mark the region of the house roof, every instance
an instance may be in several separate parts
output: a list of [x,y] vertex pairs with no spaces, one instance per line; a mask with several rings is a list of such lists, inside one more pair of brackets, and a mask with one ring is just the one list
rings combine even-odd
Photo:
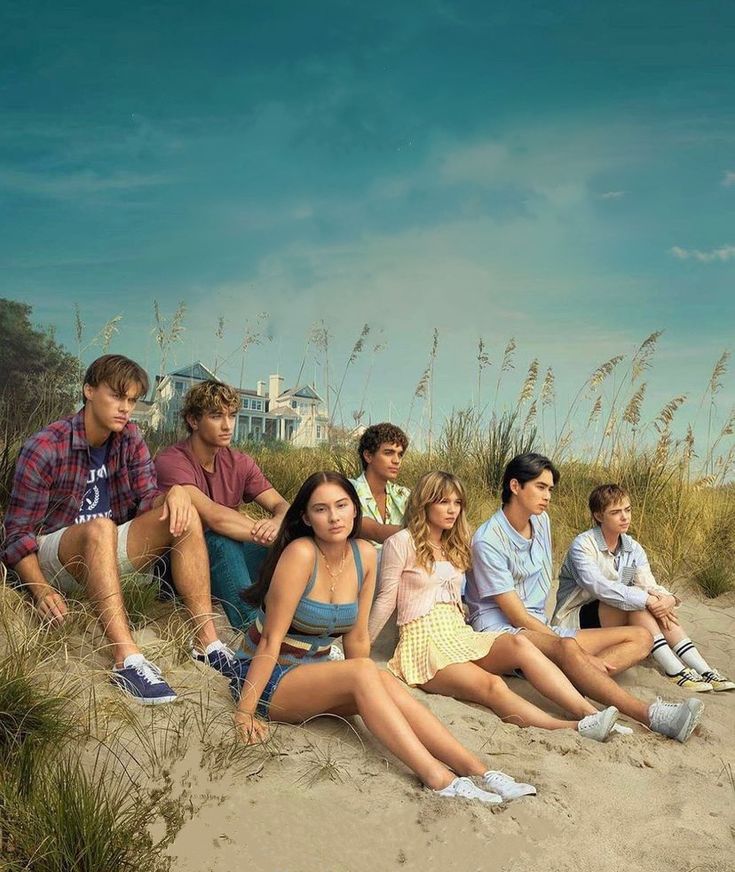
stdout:
[[279,395],[279,399],[283,397],[299,397],[309,399],[321,400],[321,398],[311,386],[305,385],[298,388],[290,388]]
[[180,368],[168,374],[174,376],[197,379],[198,380],[217,380],[216,375],[199,361],[190,365]]

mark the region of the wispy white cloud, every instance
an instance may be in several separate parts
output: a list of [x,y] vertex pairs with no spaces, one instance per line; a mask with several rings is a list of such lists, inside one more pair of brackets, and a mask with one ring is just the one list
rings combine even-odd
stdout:
[[723,177],[722,182],[722,186],[728,187],[735,186],[735,171],[730,170],[726,170]]
[[69,172],[65,174],[47,175],[22,171],[6,168],[0,168],[0,189],[33,195],[64,199],[90,195],[110,191],[121,191],[166,184],[170,182],[169,178],[156,174],[143,174],[122,171],[106,175],[90,170]]
[[682,260],[692,259],[700,262],[707,263],[718,261],[724,262],[735,259],[735,245],[728,244],[716,249],[705,251],[694,249],[686,249],[678,246],[674,246],[670,249],[670,253],[676,258]]
[[624,190],[620,190],[616,191],[608,191],[601,194],[599,198],[606,200],[614,200],[619,199],[625,196],[628,192]]

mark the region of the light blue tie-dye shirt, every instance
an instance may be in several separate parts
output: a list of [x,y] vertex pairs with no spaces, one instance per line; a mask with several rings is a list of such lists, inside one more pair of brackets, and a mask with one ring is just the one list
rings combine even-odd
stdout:
[[472,570],[468,572],[465,599],[468,605],[470,622],[476,631],[497,631],[508,629],[508,619],[495,601],[496,595],[513,591],[518,595],[529,614],[548,625],[545,608],[552,581],[552,556],[550,522],[547,513],[530,517],[533,534],[531,539],[526,539],[511,526],[501,508],[487,521],[479,527],[472,539]]

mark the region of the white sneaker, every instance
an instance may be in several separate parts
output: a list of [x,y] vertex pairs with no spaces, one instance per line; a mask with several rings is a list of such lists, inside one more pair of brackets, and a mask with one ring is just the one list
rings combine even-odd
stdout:
[[670,703],[664,702],[659,699],[649,706],[649,725],[651,730],[681,742],[686,742],[697,724],[704,710],[704,704],[697,698],[691,697],[682,703]]
[[587,716],[581,719],[576,727],[579,734],[587,738],[600,742],[605,741],[608,737],[619,716],[619,712],[617,708],[613,706],[609,706],[603,710]]
[[482,777],[483,783],[489,790],[500,795],[504,801],[515,799],[524,796],[532,796],[537,794],[536,787],[531,784],[516,782],[514,778],[500,771],[486,771]]
[[634,735],[634,730],[630,727],[619,723],[615,723],[611,729],[611,733],[617,733],[621,735]]
[[484,790],[474,784],[469,777],[457,777],[444,788],[440,790],[431,791],[437,796],[449,798],[459,798],[471,800],[478,800],[485,803],[492,804],[500,804],[504,801],[500,796],[495,793],[491,793]]
[[711,670],[702,674],[702,677],[706,682],[710,684],[715,692],[720,692],[732,690],[735,690],[735,682],[731,681],[716,669]]

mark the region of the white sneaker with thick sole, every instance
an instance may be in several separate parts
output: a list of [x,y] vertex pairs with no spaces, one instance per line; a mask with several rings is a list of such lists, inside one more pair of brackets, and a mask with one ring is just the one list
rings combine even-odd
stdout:
[[482,775],[483,786],[489,790],[500,795],[503,800],[506,801],[525,796],[532,796],[537,794],[537,790],[535,786],[526,783],[516,782],[514,778],[500,771],[487,771]]
[[470,800],[476,800],[490,804],[500,804],[504,801],[498,794],[488,792],[475,785],[469,777],[457,777],[444,788],[440,790],[431,791],[437,796],[445,798],[460,798]]
[[613,706],[609,706],[603,710],[587,716],[581,719],[577,726],[577,730],[581,736],[600,742],[605,741],[608,737],[619,716],[619,712],[617,708]]
[[686,742],[698,723],[704,710],[704,703],[697,698],[692,697],[681,703],[668,703],[658,699],[649,706],[649,725],[652,731],[656,732],[680,742]]

